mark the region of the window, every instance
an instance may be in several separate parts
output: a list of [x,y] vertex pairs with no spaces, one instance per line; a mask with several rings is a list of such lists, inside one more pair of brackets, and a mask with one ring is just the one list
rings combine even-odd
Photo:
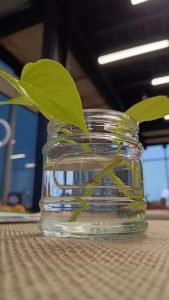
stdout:
[[[0,199],[10,199],[15,198],[15,194],[19,196],[20,201],[28,207],[31,207],[32,203],[34,178],[35,160],[36,137],[37,127],[37,114],[30,110],[24,107],[18,106],[0,106],[0,117],[10,123],[11,128],[13,132],[13,136],[6,146],[0,149]],[[5,87],[4,94],[0,94],[0,100],[8,100],[9,91],[7,87]],[[0,60],[0,66],[4,68],[8,71],[14,72],[10,67]],[[4,134],[4,130],[0,124],[0,140],[2,139]],[[12,121],[10,118],[10,114],[12,110],[16,119]],[[7,157],[7,153],[11,154]]]
[[[33,112],[25,108],[17,106],[16,111],[16,116],[15,133],[13,149],[13,154],[15,159],[12,159],[12,168],[11,185],[10,189],[12,194],[18,193],[20,194],[21,202],[25,204],[27,207],[31,207],[32,203],[33,189],[34,178],[35,160],[36,133],[37,125],[37,115]],[[23,154],[23,157],[17,158],[16,154],[19,157],[19,154]]]
[[144,184],[145,198],[149,201],[160,201],[161,198],[166,198],[167,202],[167,207],[169,207],[169,153],[169,144],[165,147],[161,145],[157,145],[159,146],[152,146],[146,147],[148,148],[144,150],[143,159],[143,166]]
[[[2,197],[3,189],[2,191],[3,183],[3,175],[4,171],[5,153],[5,147],[1,148],[0,149],[0,200]],[[4,120],[8,121],[9,117],[9,107],[7,106],[0,106],[0,118]],[[5,131],[3,127],[0,124],[0,142],[4,137]],[[2,100],[2,101],[7,99],[7,97],[1,94],[0,95],[0,100]]]

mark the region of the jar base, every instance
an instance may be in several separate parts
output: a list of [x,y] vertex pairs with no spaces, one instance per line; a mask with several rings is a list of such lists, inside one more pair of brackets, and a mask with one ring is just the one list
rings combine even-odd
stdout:
[[143,235],[146,230],[147,230],[148,224],[146,220],[142,221],[132,222],[119,222],[114,221],[106,223],[97,223],[75,222],[58,222],[55,220],[50,220],[45,218],[45,219],[40,220],[39,225],[41,231],[44,236],[48,236],[60,238],[70,238],[103,239],[111,239],[136,238]]

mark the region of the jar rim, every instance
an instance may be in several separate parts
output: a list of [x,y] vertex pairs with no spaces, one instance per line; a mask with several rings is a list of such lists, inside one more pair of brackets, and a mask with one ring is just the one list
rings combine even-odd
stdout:
[[90,108],[92,109],[83,109],[84,114],[91,113],[104,113],[109,115],[110,116],[116,116],[114,115],[120,116],[126,119],[130,120],[135,123],[137,123],[137,121],[133,118],[123,112],[117,110],[107,109],[99,109],[99,108],[94,109]]
[[[108,109],[104,109],[96,108],[92,109],[83,109],[84,114],[85,118],[90,119],[95,119],[97,118],[105,120],[116,121],[117,123],[123,120],[126,122],[125,125],[127,127],[137,131],[138,129],[138,124],[136,120],[128,115],[120,111]],[[66,124],[66,122],[58,120],[59,119],[51,119],[48,124],[48,130],[54,126],[57,125],[62,125]]]

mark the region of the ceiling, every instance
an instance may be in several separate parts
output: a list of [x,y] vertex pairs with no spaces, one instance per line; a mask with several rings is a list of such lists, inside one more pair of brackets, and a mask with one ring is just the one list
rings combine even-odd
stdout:
[[[169,74],[169,48],[138,56],[118,62],[100,66],[97,61],[98,56],[135,46],[169,38],[169,0],[150,0],[141,4],[133,6],[130,0],[92,0],[81,1],[77,0],[61,1],[52,0],[48,1],[0,0],[0,42],[1,48],[11,54],[22,64],[30,61],[34,61],[43,56],[42,54],[44,35],[44,21],[46,17],[46,10],[49,10],[48,6],[54,2],[61,3],[62,11],[66,12],[63,26],[68,31],[69,39],[69,45],[67,55],[67,67],[73,76],[81,95],[84,107],[109,107],[124,111],[132,105],[145,98],[160,94],[169,95],[169,85],[162,85],[157,88],[151,85],[151,78]],[[169,126],[168,122],[161,119],[159,120],[141,125],[141,139],[144,144],[168,143],[169,132],[166,130]]]
[[5,1],[1,0],[0,3],[1,4],[0,7],[0,17],[2,17],[2,18],[7,16],[11,14],[16,12],[17,11],[22,10],[24,8],[28,7],[31,3],[31,1],[27,0],[9,0]]

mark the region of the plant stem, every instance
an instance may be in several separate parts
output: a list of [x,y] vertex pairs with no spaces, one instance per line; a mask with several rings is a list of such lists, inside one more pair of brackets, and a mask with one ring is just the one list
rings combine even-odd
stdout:
[[[109,170],[111,170],[120,164],[123,160],[121,156],[120,156],[110,161],[110,162],[106,167],[102,169],[96,177],[91,180],[89,185],[92,187],[87,188],[84,194],[80,197],[75,197],[76,200],[81,204],[81,208],[78,208],[74,210],[70,219],[69,218],[69,222],[76,221],[78,217],[81,213],[82,212],[87,209],[91,207],[90,206],[83,198],[90,197],[95,189],[93,186],[97,185],[101,182],[102,178],[110,172],[112,172]],[[83,199],[83,203],[82,201]],[[124,186],[124,183],[123,184]]]
[[[121,143],[117,142],[117,154],[116,158],[110,161],[94,178],[90,179],[89,184],[88,182],[89,187],[87,187],[85,192],[80,198],[79,196],[75,197],[76,201],[82,206],[73,211],[72,215],[69,220],[69,222],[71,222],[76,221],[80,214],[85,210],[91,208],[91,207],[83,198],[90,197],[93,193],[95,189],[95,187],[94,186],[99,184],[104,176],[108,176],[111,180],[114,183],[119,186],[121,186],[125,188],[125,189],[118,190],[125,195],[127,197],[131,199],[135,198],[135,195],[129,191],[125,190],[130,186],[125,185],[123,181],[111,171],[117,166],[122,163],[123,159],[120,155],[120,144]],[[60,137],[56,139],[58,143],[60,141],[64,142],[64,141],[70,144],[74,145],[78,144],[73,140]],[[88,153],[92,153],[92,149],[90,147],[87,143],[80,143],[81,148],[82,147],[84,151]],[[55,183],[57,187],[61,188],[63,187],[59,184],[55,175],[56,168],[54,168],[53,173],[53,178]],[[67,135],[72,133],[70,130],[66,129],[61,129],[62,132]]]

